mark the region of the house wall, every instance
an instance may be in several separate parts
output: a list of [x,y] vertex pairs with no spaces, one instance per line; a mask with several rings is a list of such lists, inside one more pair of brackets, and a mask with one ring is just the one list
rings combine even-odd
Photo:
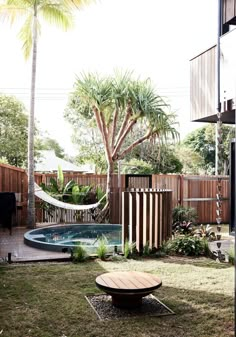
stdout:
[[[216,88],[218,79],[217,78],[217,47],[214,46],[190,60],[190,115],[191,121],[212,122],[217,122],[217,92]],[[224,123],[235,124],[236,92],[236,27],[220,37],[220,92],[221,110],[222,114],[221,118]]]
[[220,74],[221,96],[221,102],[236,98],[236,27],[233,30],[223,35],[220,39],[220,47],[221,51],[220,64],[220,69],[221,76]]
[[[218,81],[217,66],[217,47],[216,45],[190,60],[190,117],[192,121],[211,122],[217,122],[217,85]],[[224,123],[235,124],[236,93],[236,84],[235,80],[236,72],[236,6],[236,0],[222,0],[222,35],[220,39],[220,93],[221,111],[223,114],[221,118]]]
[[236,0],[223,0],[223,24],[228,23],[233,23],[235,22],[236,12]]
[[196,121],[216,114],[216,89],[215,91],[216,83],[216,46],[214,46],[194,58],[190,62],[190,115],[191,121]]

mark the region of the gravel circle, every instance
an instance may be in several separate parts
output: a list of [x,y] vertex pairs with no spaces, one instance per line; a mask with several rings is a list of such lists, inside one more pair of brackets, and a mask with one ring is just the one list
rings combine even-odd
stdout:
[[111,295],[102,294],[100,295],[89,295],[85,296],[87,300],[96,313],[100,320],[107,320],[122,319],[133,318],[143,316],[157,316],[170,315],[175,313],[161,302],[153,295],[148,295],[142,299],[142,304],[140,307],[132,309],[122,309],[114,307],[112,304]]

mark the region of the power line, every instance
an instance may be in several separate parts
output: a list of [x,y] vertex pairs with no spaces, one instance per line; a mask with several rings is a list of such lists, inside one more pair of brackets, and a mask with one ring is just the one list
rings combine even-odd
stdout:
[[[53,89],[58,90],[72,90],[75,88],[71,87],[62,88],[60,87],[37,87],[37,90],[55,90]],[[171,87],[158,87],[158,89],[177,89],[190,88],[190,86],[175,86]],[[0,89],[24,89],[28,90],[31,88],[29,87],[0,87]]]
[[[74,88],[57,88],[59,87],[49,88],[44,87],[40,88],[36,88],[35,100],[43,100],[45,101],[50,100],[63,100],[68,99],[68,96],[73,92]],[[189,97],[190,93],[189,88],[190,87],[185,86],[181,87],[162,87],[157,89],[157,90],[161,96],[165,96],[167,98]],[[17,96],[21,99],[30,99],[30,88],[22,87],[0,87],[0,92],[9,95]]]

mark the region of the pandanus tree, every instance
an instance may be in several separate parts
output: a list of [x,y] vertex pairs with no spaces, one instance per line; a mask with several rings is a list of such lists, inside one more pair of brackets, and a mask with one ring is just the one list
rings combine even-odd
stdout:
[[[108,214],[110,199],[111,184],[116,162],[122,159],[138,145],[148,140],[153,141],[167,141],[170,137],[175,139],[179,134],[174,127],[175,121],[175,114],[171,113],[168,106],[162,98],[155,91],[150,79],[144,80],[134,79],[131,72],[120,73],[118,72],[113,76],[107,76],[101,77],[96,74],[84,74],[77,78],[75,83],[74,90],[71,96],[68,108],[65,115],[68,120],[72,122],[80,116],[89,119],[95,119],[98,128],[101,134],[105,152],[108,167],[107,176],[107,204],[103,210],[101,219]],[[140,132],[131,134],[134,128],[139,128]],[[139,136],[133,140],[134,134]]]
[[80,8],[81,6],[90,2],[89,0],[63,0],[59,1],[51,0],[7,0],[2,4],[0,6],[0,17],[4,20],[9,20],[11,24],[18,18],[23,20],[23,23],[19,33],[19,36],[23,44],[22,48],[26,60],[32,55],[31,89],[30,90],[30,110],[28,124],[28,227],[35,227],[35,209],[34,186],[34,132],[35,98],[37,54],[38,40],[41,30],[41,19],[45,19],[50,24],[54,24],[62,29],[66,30],[73,25],[73,18],[72,13],[73,9]]

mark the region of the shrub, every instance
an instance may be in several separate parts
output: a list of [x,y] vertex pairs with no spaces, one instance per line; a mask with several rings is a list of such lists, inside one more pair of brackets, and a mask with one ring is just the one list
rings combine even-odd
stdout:
[[134,250],[136,246],[136,243],[132,242],[131,244],[126,238],[124,246],[124,257],[126,258],[130,258],[133,253]]
[[185,221],[181,222],[177,222],[174,224],[173,225],[173,234],[178,234],[189,235],[193,235],[194,229],[193,223],[192,222],[188,222]]
[[212,259],[213,254],[210,249],[209,246],[208,241],[210,241],[206,238],[204,237],[200,240],[202,241],[203,249],[203,255],[209,257],[211,257]]
[[168,241],[168,246],[167,246],[170,253],[174,253],[184,255],[190,256],[194,256],[205,255],[206,251],[206,246],[205,241],[197,237],[187,236],[179,236],[173,240],[169,242]]
[[76,263],[80,262],[84,262],[88,257],[86,250],[81,246],[78,245],[77,247],[73,249],[72,256],[72,261]]
[[97,250],[97,254],[98,256],[101,260],[105,260],[108,249],[107,248],[107,240],[105,236],[104,235],[100,238],[99,238]]
[[149,255],[153,252],[152,251],[149,246],[149,242],[147,241],[143,248],[143,251],[142,252],[144,256],[151,256]]
[[176,206],[172,211],[172,216],[173,220],[172,227],[173,234],[177,233],[184,234],[192,234],[194,228],[193,223],[196,221],[197,217],[197,213],[195,208],[190,207]]
[[226,252],[229,256],[229,264],[230,262],[233,266],[235,262],[235,251],[234,247],[230,247],[230,249]]
[[172,239],[168,239],[170,240],[164,241],[163,242],[161,246],[158,250],[156,254],[156,255],[162,257],[160,256],[164,256],[170,254],[171,254],[172,250],[172,244],[173,240]]
[[173,223],[179,222],[182,223],[183,221],[188,222],[196,222],[198,215],[197,217],[197,212],[195,208],[191,207],[185,207],[180,205],[176,207],[172,210]]

